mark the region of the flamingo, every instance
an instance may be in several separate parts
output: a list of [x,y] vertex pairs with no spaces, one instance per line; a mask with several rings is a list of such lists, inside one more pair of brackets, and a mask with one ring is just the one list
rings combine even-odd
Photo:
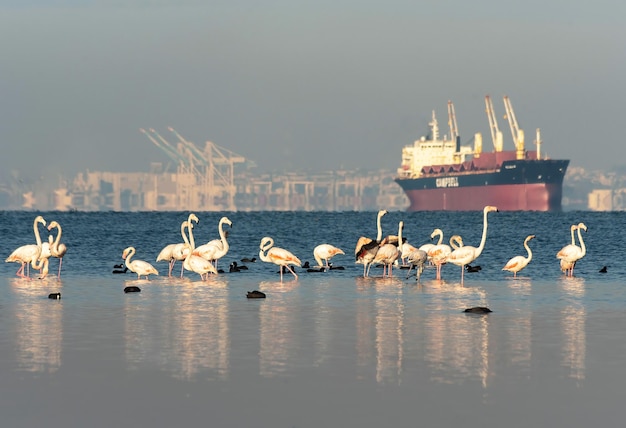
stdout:
[[48,231],[50,231],[54,228],[57,228],[58,233],[54,241],[50,243],[50,250],[51,256],[59,259],[59,264],[57,278],[61,279],[60,276],[61,271],[63,258],[67,251],[67,248],[65,244],[60,242],[62,234],[62,229],[60,225],[57,221],[52,221],[48,226]]
[[586,247],[581,234],[581,229],[587,231],[587,228],[585,224],[581,222],[576,226],[578,238],[580,242],[580,247],[574,244],[571,244],[564,247],[557,253],[556,257],[562,261],[562,266],[565,265],[568,276],[573,276],[573,272],[576,262],[582,258],[586,255]]
[[144,275],[148,280],[148,275],[151,274],[158,275],[158,271],[149,263],[145,261],[141,260],[133,260],[131,263],[131,258],[134,256],[136,251],[134,247],[131,246],[126,248],[123,252],[122,257],[125,261],[125,266],[131,271],[138,274],[138,280]]
[[281,283],[283,280],[283,267],[290,271],[297,280],[298,276],[289,265],[291,264],[300,267],[302,264],[299,258],[287,250],[278,247],[274,247],[274,240],[270,237],[265,237],[261,239],[259,257],[262,261],[277,264],[280,268],[280,273]]
[[377,252],[372,262],[373,263],[383,263],[383,276],[385,276],[385,269],[387,273],[387,276],[392,277],[392,266],[400,256],[401,253],[397,245],[402,242],[402,231],[405,223],[401,220],[399,223],[397,239],[394,243],[390,243],[390,238],[388,237],[384,239]]
[[[438,241],[436,245],[431,242],[424,244],[419,247],[420,250],[424,251],[428,254],[435,246],[441,244],[443,239],[443,233],[440,229],[436,228],[431,234],[430,237],[431,241],[433,240],[435,236],[439,236],[440,239]],[[433,265],[433,264],[431,259],[429,255],[428,260],[431,265]]]
[[483,229],[482,236],[479,247],[467,246],[462,246],[450,253],[446,261],[461,267],[461,282],[463,282],[464,278],[465,265],[469,264],[478,258],[483,251],[486,241],[488,222],[487,217],[490,212],[499,212],[496,206],[485,206],[483,210]]
[[49,265],[49,259],[52,255],[51,251],[51,247],[53,243],[53,236],[49,234],[48,238],[48,242],[42,242],[41,253],[37,262],[39,266],[35,266],[40,268],[40,274],[39,279],[43,279],[47,277]]
[[439,236],[439,240],[437,244],[432,247],[428,252],[428,256],[431,261],[436,267],[436,279],[439,280],[441,279],[441,269],[444,264],[446,264],[447,258],[452,252],[452,247],[446,244],[442,244],[443,238],[443,233],[441,229],[435,229],[431,235],[431,238],[434,238],[435,236]]
[[415,250],[407,254],[407,264],[409,264],[409,270],[407,273],[407,278],[409,277],[411,269],[414,267],[416,268],[416,280],[420,281],[422,271],[423,273],[424,265],[428,258],[428,254],[424,250],[416,249]]
[[[163,261],[169,261],[168,273],[168,277],[171,277],[172,271],[177,260],[178,261],[184,261],[189,250],[188,246],[184,243],[179,243],[175,244],[168,244],[161,250],[156,259],[156,262]],[[183,240],[185,239],[185,229],[188,224],[188,220],[182,222],[180,229]],[[181,264],[181,272],[180,277],[183,277],[184,268]]]
[[[560,261],[560,268],[562,272],[566,273],[570,272],[568,271],[573,268],[574,263],[566,261],[562,258]],[[578,226],[579,225],[572,225],[570,226],[571,236],[571,245],[575,247],[575,231],[577,230]]]
[[529,241],[535,238],[535,235],[528,235],[524,241],[524,246],[527,252],[527,258],[519,255],[512,258],[506,263],[502,270],[513,272],[515,278],[517,273],[527,266],[532,259],[532,252],[528,244]]
[[33,228],[37,244],[32,244],[24,245],[15,249],[7,259],[5,259],[5,262],[13,262],[22,263],[16,274],[17,276],[23,278],[30,277],[29,272],[27,276],[24,273],[24,269],[30,262],[34,269],[41,269],[42,265],[37,265],[37,262],[41,254],[42,248],[42,243],[38,227],[39,223],[46,225],[46,222],[43,217],[39,215],[34,219]]
[[188,250],[187,256],[184,260],[183,265],[184,269],[198,273],[202,280],[208,280],[208,274],[211,273],[217,274],[217,270],[210,261],[194,254],[195,244],[193,233],[193,225],[192,221],[199,222],[198,217],[193,213],[189,215],[187,223],[187,228],[189,235],[189,240],[185,234],[183,234],[183,238],[185,242],[185,245]]
[[231,228],[233,223],[226,217],[222,217],[218,224],[218,229],[220,238],[209,241],[209,242],[194,249],[194,254],[204,258],[215,263],[215,267],[217,270],[217,261],[225,255],[226,255],[229,250],[229,246],[226,233],[223,229],[223,224],[228,224]]
[[355,255],[356,263],[362,263],[364,266],[363,277],[369,276],[369,268],[375,256],[382,238],[381,218],[388,212],[385,210],[380,210],[377,215],[377,236],[375,240],[362,236],[358,240],[355,249]]
[[408,255],[412,253],[413,252],[418,250],[418,248],[407,242],[403,242],[400,248],[401,248],[401,254],[400,258],[402,262],[403,266],[404,265],[408,264]]
[[[316,246],[313,251],[314,257],[320,267],[324,267],[329,268],[329,260],[336,255],[341,254],[345,254],[344,251],[339,248],[329,244],[321,244]],[[325,261],[325,264],[322,262]]]

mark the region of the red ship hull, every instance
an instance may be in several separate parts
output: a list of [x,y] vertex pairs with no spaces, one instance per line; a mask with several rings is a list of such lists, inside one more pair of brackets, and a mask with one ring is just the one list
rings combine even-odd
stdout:
[[429,189],[405,190],[406,194],[410,201],[409,211],[480,211],[487,205],[492,205],[503,211],[557,211],[561,209],[562,187],[561,183],[533,183],[531,184],[509,184],[482,186],[456,187]]

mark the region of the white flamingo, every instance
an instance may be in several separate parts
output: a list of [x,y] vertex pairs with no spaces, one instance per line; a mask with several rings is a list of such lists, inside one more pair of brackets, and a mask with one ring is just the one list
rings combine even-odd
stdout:
[[[189,251],[189,246],[183,242],[184,243],[168,244],[162,249],[156,259],[156,262],[163,261],[169,261],[168,272],[168,277],[172,277],[172,271],[177,260],[178,261],[184,261]],[[184,229],[188,226],[189,219],[181,223],[180,231],[184,241],[186,238]],[[181,263],[181,270],[180,277],[183,277],[184,268]]]
[[189,240],[184,233],[183,238],[185,242],[185,245],[188,249],[187,255],[183,263],[183,268],[199,274],[202,280],[208,280],[208,274],[211,273],[217,274],[217,270],[210,261],[203,258],[197,255],[193,254],[195,247],[195,242],[193,234],[193,221],[198,222],[198,217],[193,213],[189,215],[187,223],[187,228],[189,235]]
[[388,277],[392,277],[392,266],[398,259],[401,253],[397,244],[402,242],[402,232],[404,225],[404,221],[399,221],[397,240],[393,243],[389,243],[389,237],[385,238],[381,244],[372,262],[373,263],[383,263],[383,277],[387,274]]
[[586,247],[581,233],[581,229],[587,231],[587,228],[585,224],[581,222],[576,227],[577,231],[578,239],[580,243],[580,247],[574,244],[571,244],[564,247],[557,253],[556,257],[562,261],[565,265],[567,267],[566,271],[568,276],[573,276],[573,272],[576,262],[582,258],[586,255]]
[[380,210],[377,215],[377,236],[375,240],[364,236],[361,236],[358,240],[355,249],[355,259],[356,263],[364,264],[363,278],[369,275],[369,269],[379,247],[382,237],[382,232],[381,219],[388,212],[385,210]]
[[409,264],[409,270],[407,273],[407,278],[408,278],[413,267],[417,268],[416,269],[416,279],[419,283],[424,266],[428,259],[428,254],[423,250],[419,249],[415,249],[415,250],[407,254],[407,264]]
[[[574,264],[575,263],[568,262],[563,259],[560,259],[560,268],[563,273],[569,273],[569,270],[573,268]],[[575,231],[577,230],[578,226],[579,225],[572,225],[570,226],[571,236],[571,245],[575,245]]]
[[36,244],[30,244],[19,247],[13,251],[5,261],[6,262],[11,262],[22,263],[16,274],[17,276],[23,278],[30,277],[29,269],[27,275],[24,274],[24,269],[30,262],[34,268],[39,270],[43,266],[37,264],[41,254],[42,248],[42,243],[38,227],[39,223],[46,225],[46,222],[43,217],[39,215],[34,219],[33,228],[36,240]]
[[483,229],[481,241],[478,247],[468,246],[463,246],[451,252],[447,259],[448,262],[461,267],[461,282],[463,282],[464,278],[465,265],[469,264],[478,258],[483,251],[486,241],[488,224],[487,217],[490,212],[499,212],[496,206],[486,206],[483,210]]
[[287,250],[279,247],[274,247],[274,240],[270,237],[263,237],[260,244],[259,258],[265,262],[273,263],[279,266],[281,282],[283,281],[283,268],[285,268],[291,272],[297,280],[298,276],[289,265],[291,264],[300,267],[302,264],[299,258]]
[[519,255],[512,258],[506,263],[502,270],[513,272],[515,278],[517,273],[526,267],[532,259],[533,254],[528,244],[530,240],[534,239],[536,235],[528,235],[525,239],[523,244],[527,252],[527,257]]
[[436,279],[439,280],[441,279],[441,270],[443,265],[446,264],[448,256],[453,252],[451,246],[442,243],[443,239],[443,233],[441,229],[435,229],[431,235],[431,239],[436,236],[440,236],[437,244],[430,248],[428,252],[428,256],[432,264],[436,265]]
[[131,271],[138,274],[138,279],[144,276],[148,279],[150,274],[158,275],[158,271],[149,263],[145,261],[141,260],[135,260],[131,261],[131,259],[135,254],[136,251],[134,247],[131,246],[126,248],[123,252],[122,257],[125,261],[125,266]]
[[229,250],[229,245],[226,233],[223,229],[225,223],[232,227],[232,222],[226,217],[222,217],[218,224],[219,239],[215,239],[194,249],[194,254],[213,262],[216,269],[217,269],[217,261],[225,255],[226,255]]
[[313,254],[318,266],[323,267],[330,268],[329,260],[336,255],[341,254],[345,254],[343,250],[330,244],[320,244],[313,249]]
[[61,271],[63,258],[67,251],[67,248],[65,244],[60,242],[62,234],[62,229],[60,225],[57,221],[52,221],[48,226],[48,231],[50,231],[54,228],[57,228],[58,233],[54,240],[50,245],[50,250],[51,256],[59,259],[59,265],[58,269],[57,278],[60,278]]

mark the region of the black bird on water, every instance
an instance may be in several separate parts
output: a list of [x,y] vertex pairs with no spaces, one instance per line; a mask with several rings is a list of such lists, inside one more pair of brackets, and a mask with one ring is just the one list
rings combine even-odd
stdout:
[[472,266],[468,264],[468,265],[465,266],[466,272],[474,272],[472,273],[478,272],[482,269],[481,266],[477,265],[478,266]]
[[607,273],[607,266],[603,266],[599,271],[599,273]]
[[240,261],[244,263],[254,263],[256,261],[256,257],[251,257],[253,258],[242,258]]
[[123,274],[127,272],[128,271],[128,267],[124,267],[123,269],[115,269],[111,272],[114,274]]
[[483,314],[487,314],[488,313],[493,312],[493,311],[486,307],[471,307],[473,308],[468,308],[463,311],[465,313]]
[[247,298],[266,298],[266,294],[260,291],[256,290],[249,292],[247,292]]
[[135,286],[128,286],[124,288],[124,292],[126,293],[130,293],[139,292],[142,290],[139,287]]
[[59,292],[55,293],[50,293],[48,296],[49,299],[55,299],[57,300],[61,298],[61,293],[57,293]]

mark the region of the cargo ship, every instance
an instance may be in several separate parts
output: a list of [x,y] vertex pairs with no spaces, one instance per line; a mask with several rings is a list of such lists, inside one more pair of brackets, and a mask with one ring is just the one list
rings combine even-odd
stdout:
[[563,180],[570,160],[551,159],[541,153],[540,129],[536,130],[535,150],[529,151],[525,150],[524,133],[518,126],[509,98],[504,96],[506,114],[511,130],[514,146],[514,150],[503,150],[503,138],[498,126],[491,99],[486,95],[485,100],[493,144],[493,151],[485,152],[482,148],[482,136],[479,132],[474,135],[473,146],[464,146],[460,144],[453,103],[448,101],[449,135],[440,137],[438,124],[434,110],[430,124],[430,133],[402,149],[402,161],[395,180],[405,192],[410,202],[409,211],[466,211],[481,210],[487,205],[494,205],[505,211],[561,211]]

